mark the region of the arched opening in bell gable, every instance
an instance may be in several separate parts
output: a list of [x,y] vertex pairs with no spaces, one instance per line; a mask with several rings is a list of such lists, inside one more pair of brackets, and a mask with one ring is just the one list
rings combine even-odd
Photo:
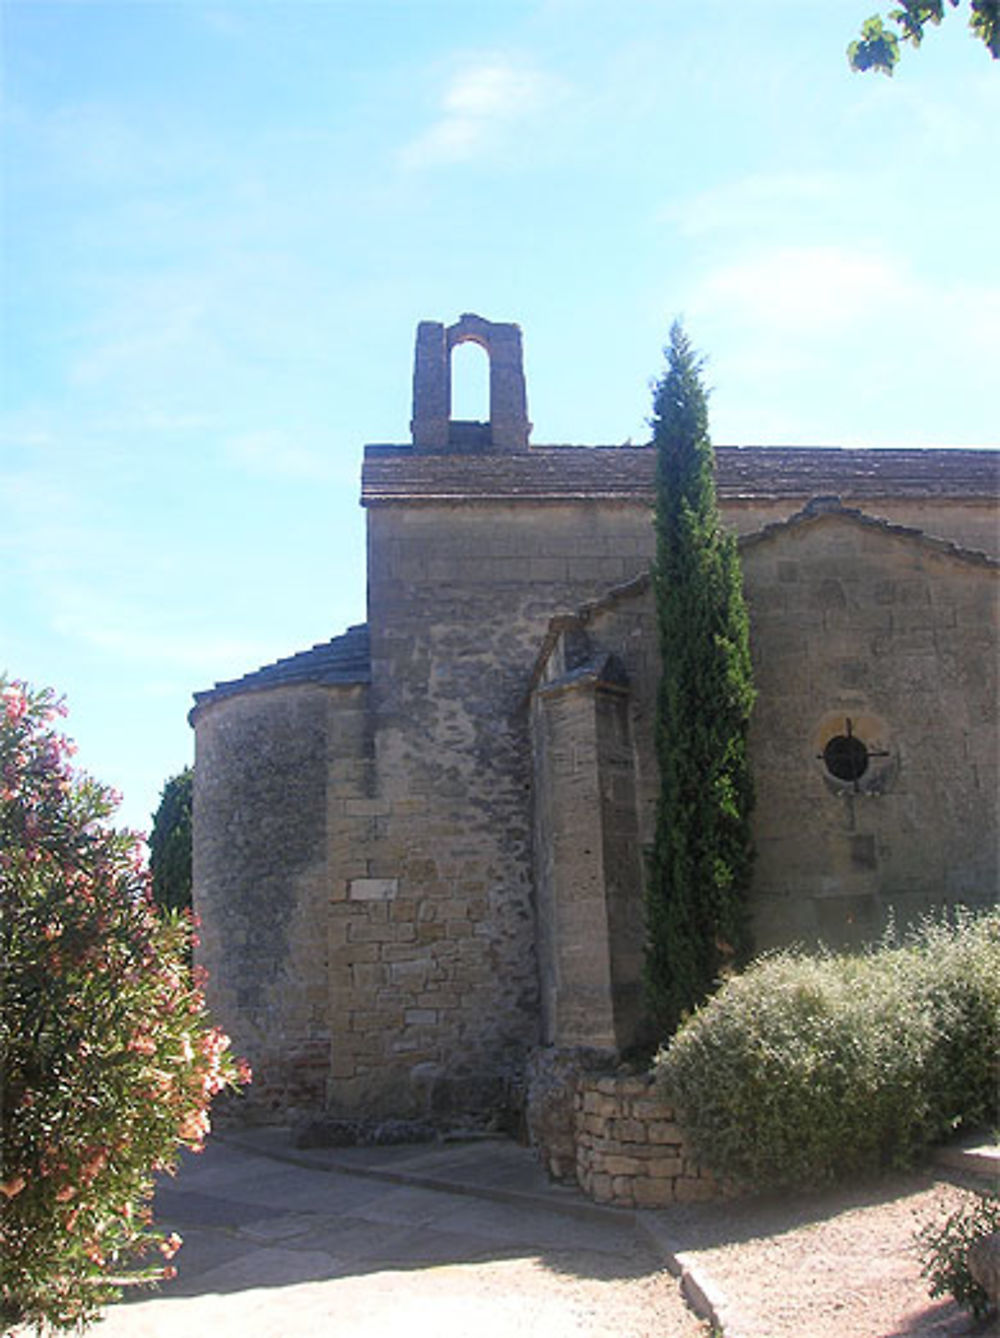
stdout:
[[489,356],[485,348],[476,341],[464,340],[456,345],[451,354],[451,418],[455,420],[488,423],[490,419],[490,367]]

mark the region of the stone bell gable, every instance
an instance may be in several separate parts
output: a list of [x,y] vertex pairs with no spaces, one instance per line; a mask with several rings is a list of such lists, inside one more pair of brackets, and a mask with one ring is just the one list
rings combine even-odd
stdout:
[[[527,449],[531,425],[528,421],[521,332],[516,324],[491,322],[467,312],[451,327],[432,321],[421,322],[417,331],[413,384],[413,415],[411,423],[413,449],[422,452],[485,450],[507,451]],[[455,346],[469,341],[483,348],[489,360],[489,420],[485,423],[457,421],[451,417],[451,357]]]
[[[328,642],[195,696],[195,888],[213,1008],[258,1075],[245,1109],[266,1120],[318,1109],[346,1115],[426,1115],[446,1119],[517,1104],[526,1058],[540,1044],[580,1045],[616,1053],[641,1034],[642,884],[657,784],[651,739],[659,655],[649,593],[655,453],[652,448],[530,445],[519,329],[466,314],[451,326],[425,321],[417,331],[411,442],[367,447],[361,476],[368,535],[368,622]],[[722,517],[741,537],[759,695],[751,739],[758,794],[754,914],[761,942],[857,943],[878,933],[890,908],[904,917],[941,902],[990,900],[996,893],[997,452],[720,447],[715,456]],[[490,421],[468,425],[451,420],[450,352],[465,339],[482,343],[490,360]]]

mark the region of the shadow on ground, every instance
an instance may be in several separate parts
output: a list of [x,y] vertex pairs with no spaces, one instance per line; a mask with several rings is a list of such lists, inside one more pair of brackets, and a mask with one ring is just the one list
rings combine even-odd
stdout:
[[[780,1236],[804,1227],[814,1226],[852,1211],[891,1203],[930,1188],[941,1179],[940,1169],[927,1168],[919,1171],[889,1173],[854,1183],[806,1192],[760,1195],[705,1204],[679,1205],[657,1214],[678,1250],[702,1250],[742,1244],[764,1237]],[[983,1190],[984,1182],[952,1170],[947,1178],[954,1183],[973,1190]]]
[[[279,1160],[227,1142],[213,1141],[200,1157],[185,1156],[178,1177],[160,1183],[153,1206],[158,1227],[179,1232],[185,1243],[175,1261],[179,1276],[155,1293],[164,1299],[292,1285],[376,1273],[532,1257],[554,1274],[604,1281],[641,1279],[662,1272],[663,1261],[638,1235],[632,1214],[595,1210],[571,1192],[548,1184],[525,1149],[501,1142],[468,1148],[339,1149],[336,1155],[314,1152],[301,1158],[276,1143],[269,1151],[285,1151],[295,1160]],[[144,1290],[128,1299],[149,1298]]]
[[977,1321],[964,1312],[953,1302],[937,1302],[911,1314],[898,1328],[885,1335],[885,1338],[929,1338],[939,1335],[944,1338],[982,1338],[999,1333],[996,1317]]

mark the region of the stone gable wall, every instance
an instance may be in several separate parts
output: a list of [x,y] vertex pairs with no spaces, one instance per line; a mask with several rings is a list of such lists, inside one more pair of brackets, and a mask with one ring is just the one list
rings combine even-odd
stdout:
[[[998,891],[998,605],[1000,577],[996,569],[836,512],[797,527],[789,527],[743,549],[757,695],[750,745],[757,793],[753,905],[758,946],[769,947],[798,942],[848,946],[878,937],[890,913],[903,925],[943,902],[988,905]],[[624,598],[603,602],[584,622],[594,655],[616,653],[629,679],[640,844],[647,849],[653,838],[658,783],[652,731],[659,666],[652,592],[647,586]],[[823,744],[849,720],[884,757],[875,757],[856,791],[831,779],[821,759]]]
[[[989,904],[997,895],[998,573],[896,534],[867,527],[834,514],[759,542],[743,552],[758,695],[750,743],[757,786],[754,912],[760,946],[795,940],[852,946],[879,935],[890,911],[902,925],[941,903]],[[844,733],[847,720],[875,754],[856,787],[832,778],[820,757],[831,734]]]
[[[743,547],[758,697],[749,740],[758,800],[753,828],[758,855],[750,899],[758,949],[799,944],[845,948],[876,940],[892,919],[900,929],[941,905],[989,906],[998,891],[997,568],[843,511],[831,510],[781,527]],[[537,833],[540,966],[547,1045],[593,1047],[642,1039],[628,991],[637,1002],[641,977],[643,859],[653,840],[658,785],[653,732],[660,664],[651,584],[639,580],[572,618],[556,619],[533,698]],[[617,735],[630,743],[607,754],[597,747],[599,671],[611,656],[626,683],[604,691],[624,717]],[[822,757],[827,741],[848,731],[871,750],[868,768],[855,785],[832,777]],[[634,861],[627,895],[622,885],[626,857]]]

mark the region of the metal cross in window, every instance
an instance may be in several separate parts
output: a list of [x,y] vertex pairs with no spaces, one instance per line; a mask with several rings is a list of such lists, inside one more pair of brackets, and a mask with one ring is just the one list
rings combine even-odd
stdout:
[[889,756],[886,750],[870,748],[854,734],[852,720],[845,717],[845,731],[830,738],[819,757],[824,763],[828,770],[836,779],[850,783],[855,794],[859,791],[859,779],[867,772],[870,757]]

